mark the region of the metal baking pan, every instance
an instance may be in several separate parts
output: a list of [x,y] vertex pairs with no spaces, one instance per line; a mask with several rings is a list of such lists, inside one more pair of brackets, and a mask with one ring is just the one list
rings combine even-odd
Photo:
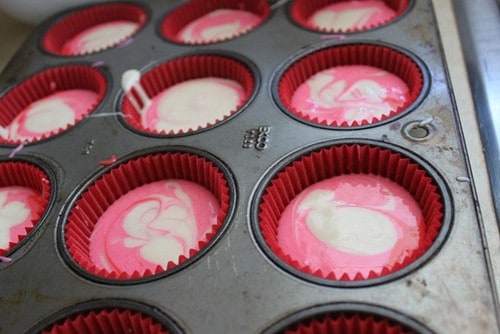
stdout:
[[[167,13],[187,1],[155,1],[133,2],[145,8],[148,17],[144,28],[125,45],[85,56],[67,57],[53,55],[41,49],[41,39],[55,22],[72,11],[64,12],[42,23],[28,38],[0,76],[0,98],[16,85],[45,69],[70,64],[98,65],[108,83],[107,93],[96,111],[71,129],[54,137],[20,147],[5,145],[0,146],[1,161],[29,161],[46,171],[52,184],[52,197],[49,210],[39,225],[20,245],[7,255],[12,262],[0,264],[0,332],[13,333],[36,332],[56,319],[86,309],[108,305],[138,309],[172,326],[172,332],[195,333],[275,333],[284,325],[320,311],[343,310],[373,314],[405,323],[416,332],[453,333],[497,332],[499,323],[498,299],[488,251],[484,246],[482,222],[476,203],[475,192],[456,108],[431,0],[410,1],[409,9],[398,19],[384,26],[362,32],[345,34],[340,38],[304,29],[292,22],[289,16],[290,2],[276,1],[271,4],[271,15],[262,25],[244,36],[223,42],[200,46],[189,46],[171,42],[159,35],[160,23]],[[377,145],[408,155],[433,175],[442,191],[446,227],[440,232],[435,245],[413,266],[382,279],[332,284],[304,277],[275,260],[263,244],[256,227],[256,212],[262,190],[277,170],[304,152],[343,143]],[[108,170],[130,158],[153,152],[168,152],[178,150],[197,153],[215,159],[229,175],[234,200],[230,217],[211,244],[194,260],[177,270],[144,281],[122,282],[102,280],[80,272],[65,252],[61,236],[66,217],[83,189]],[[410,110],[378,124],[349,129],[329,128],[300,121],[283,110],[276,101],[275,82],[287,64],[312,51],[336,46],[364,43],[381,45],[401,50],[422,65],[425,90]],[[123,94],[120,85],[121,75],[128,69],[146,70],[169,59],[194,54],[216,54],[229,55],[249,65],[257,78],[256,93],[243,111],[209,129],[179,136],[148,135],[134,130],[117,115]],[[99,164],[113,156],[118,158],[110,167]]]

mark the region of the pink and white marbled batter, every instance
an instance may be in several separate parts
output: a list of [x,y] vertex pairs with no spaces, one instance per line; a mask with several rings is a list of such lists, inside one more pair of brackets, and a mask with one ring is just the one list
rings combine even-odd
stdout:
[[154,271],[158,265],[165,268],[170,261],[177,263],[181,255],[188,257],[190,249],[198,249],[200,241],[204,241],[206,235],[217,221],[217,215],[219,211],[219,204],[215,196],[206,189],[195,183],[183,180],[172,179],[148,184],[132,190],[120,198],[109,207],[99,219],[90,238],[90,256],[93,263],[100,269],[104,269],[110,272],[125,272],[131,274],[135,271],[141,273],[148,269]]
[[328,5],[314,12],[309,18],[307,22],[308,25],[317,29],[332,31],[360,30],[367,27],[376,26],[387,22],[396,17],[396,12],[385,4],[384,1],[344,1]]
[[19,236],[23,236],[27,233],[26,229],[34,226],[32,220],[40,210],[42,206],[42,200],[39,194],[32,189],[18,186],[9,186],[7,187],[0,187],[0,249],[8,249],[10,242],[17,243],[19,239]]
[[191,22],[179,31],[177,38],[183,42],[188,43],[206,43],[218,41],[234,37],[244,33],[252,29],[261,22],[261,18],[253,13],[244,10],[222,9],[218,9],[207,14]]
[[134,34],[138,30],[139,26],[137,23],[128,21],[114,21],[96,25],[81,32],[64,44],[61,52],[66,55],[82,55],[102,50],[113,46],[125,40]]
[[358,272],[367,277],[370,271],[379,272],[385,267],[390,268],[396,263],[407,257],[419,247],[425,223],[420,209],[413,197],[402,187],[387,179],[379,176],[359,174],[337,176],[317,183],[307,188],[292,200],[284,211],[280,219],[277,234],[278,242],[284,252],[303,266],[309,266],[313,271],[320,270],[323,274],[334,273],[339,277],[346,272],[353,279]]
[[364,65],[349,65],[347,66],[339,66],[318,72],[299,86],[292,96],[291,106],[312,119],[317,118],[320,122],[325,121],[329,124],[335,123],[339,125],[345,122],[348,126],[357,121],[359,125],[364,119],[371,123],[374,118],[379,119],[384,115],[388,115],[402,106],[409,100],[409,90],[407,85],[397,76],[378,68]]
[[143,127],[159,131],[172,132],[195,130],[199,127],[205,127],[208,123],[213,124],[223,119],[228,116],[239,107],[244,98],[245,93],[243,87],[235,81],[226,79],[216,78],[210,77],[185,81],[168,88],[154,97],[150,105],[141,112],[141,122]]
[[88,114],[92,107],[97,104],[99,98],[98,94],[92,91],[80,89],[73,89],[58,92],[36,101],[27,106],[21,113],[17,115],[11,123],[6,128],[6,139],[15,140],[32,140],[37,139],[75,124],[77,120]]

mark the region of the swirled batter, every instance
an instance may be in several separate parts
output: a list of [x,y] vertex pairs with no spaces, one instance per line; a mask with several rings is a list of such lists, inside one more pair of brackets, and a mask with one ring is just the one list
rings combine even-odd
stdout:
[[317,183],[307,188],[292,200],[283,212],[279,222],[277,237],[282,250],[303,266],[310,266],[314,271],[319,269],[325,274],[332,272],[338,275],[346,273],[353,277],[358,273],[366,275],[372,270],[378,273],[384,267],[390,268],[397,262],[405,258],[418,248],[424,228],[424,221],[420,208],[414,199],[404,188],[385,178],[377,176],[356,174],[337,176]]
[[34,226],[33,219],[41,209],[42,205],[42,200],[39,194],[30,188],[15,186],[10,186],[6,187],[0,187],[0,249],[8,249],[11,242],[14,243],[18,242],[20,236],[26,235],[28,229]]
[[183,180],[166,180],[148,184],[132,190],[117,200],[105,211],[96,224],[90,238],[90,256],[92,261],[98,268],[113,272],[143,272],[148,269],[153,271],[158,266],[165,268],[169,262],[177,263],[181,255],[188,257],[190,250],[198,250],[199,242],[204,240],[206,235],[217,221],[217,215],[219,211],[219,205],[215,196],[206,189],[195,183]]
[[253,13],[244,10],[222,9],[217,9],[191,22],[182,29],[180,31],[177,36],[178,39],[186,43],[207,43],[214,42],[234,37],[244,33],[252,29],[261,22],[261,18]]
[[291,102],[292,107],[313,119],[339,125],[345,122],[348,126],[356,122],[360,124],[364,119],[370,123],[375,119],[379,119],[384,115],[388,115],[399,107],[404,105],[409,99],[409,88],[398,76],[378,68],[362,65],[350,65],[348,66],[340,66],[321,71],[311,77],[299,86],[293,94]]

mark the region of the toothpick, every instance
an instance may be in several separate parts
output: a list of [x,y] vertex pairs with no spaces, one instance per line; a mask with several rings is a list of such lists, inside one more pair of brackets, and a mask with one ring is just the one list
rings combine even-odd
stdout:
[[[121,81],[121,85],[126,94],[128,94],[128,97],[132,105],[140,115],[148,109],[152,102],[142,86],[140,82],[141,74],[138,70],[132,69],[123,73]],[[137,96],[131,93],[133,89],[136,92]],[[141,103],[143,107],[141,109]]]

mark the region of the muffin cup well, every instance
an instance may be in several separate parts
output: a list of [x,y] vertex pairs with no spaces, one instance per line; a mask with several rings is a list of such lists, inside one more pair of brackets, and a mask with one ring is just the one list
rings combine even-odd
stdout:
[[[137,5],[129,3],[118,3],[113,3],[90,6],[71,13],[58,20],[44,35],[42,41],[42,48],[46,51],[52,54],[62,56],[78,56],[98,52],[116,46],[130,38],[146,25],[147,17],[147,13],[143,8]],[[78,35],[89,29],[99,25],[114,22],[128,22],[137,25],[135,31],[126,36],[121,36],[98,49],[86,50],[77,53],[66,50],[65,45]]]
[[145,333],[180,334],[184,332],[175,321],[155,308],[147,305],[127,300],[117,299],[99,299],[68,307],[54,314],[30,329],[28,333],[34,334],[42,333],[46,334],[67,333]]
[[[31,136],[27,140],[29,143],[36,142],[55,136],[67,130],[78,123],[86,116],[93,112],[103,100],[108,88],[108,84],[105,75],[99,70],[86,65],[66,65],[48,69],[36,74],[17,85],[0,98],[0,125],[4,127],[8,126],[20,114],[33,103],[57,93],[75,89],[86,90],[96,94],[96,100],[80,117],[76,117],[73,124],[68,124],[64,127],[52,132]],[[18,145],[24,143],[23,139],[0,136],[0,144],[13,145]]]
[[[68,212],[67,219],[62,227],[64,250],[80,272],[90,278],[110,283],[132,283],[163,274],[169,274],[179,270],[200,256],[216,238],[229,218],[232,208],[234,198],[229,181],[220,166],[204,157],[194,153],[180,151],[148,154],[117,164],[97,179],[80,194]],[[169,179],[180,179],[195,183],[205,188],[213,194],[218,201],[220,206],[216,222],[198,243],[197,247],[190,249],[188,256],[180,255],[177,261],[171,261],[162,265],[157,265],[154,270],[127,272],[110,271],[96,266],[93,262],[90,255],[90,238],[99,218],[114,202],[127,193],[141,186],[155,182]]]
[[[238,60],[226,56],[218,55],[192,55],[178,58],[168,61],[157,66],[143,74],[140,79],[140,83],[143,88],[150,99],[161,93],[165,90],[175,85],[190,80],[206,78],[210,77],[231,80],[235,81],[243,87],[244,93],[244,97],[235,110],[231,110],[223,119],[215,119],[211,122],[204,124],[199,124],[198,127],[187,131],[180,129],[172,129],[167,132],[163,130],[159,131],[157,129],[143,126],[140,113],[132,102],[129,94],[133,94],[134,101],[137,97],[137,93],[133,88],[130,92],[125,92],[121,104],[121,111],[125,116],[125,122],[133,128],[141,132],[157,135],[169,136],[187,134],[197,131],[210,128],[226,119],[234,115],[244,107],[255,94],[257,82],[254,72],[250,67]],[[144,107],[141,103],[140,108]]]
[[340,303],[320,305],[299,311],[282,319],[267,329],[263,331],[263,334],[324,334],[331,333],[354,334],[372,334],[376,333],[407,334],[414,333],[429,334],[433,333],[428,328],[408,316],[395,311],[378,306],[366,304],[354,303]]
[[39,209],[33,213],[33,217],[31,219],[31,226],[25,228],[25,232],[20,234],[16,237],[19,239],[15,242],[10,242],[8,248],[4,249],[0,249],[0,256],[7,255],[20,245],[23,240],[28,237],[29,233],[39,224],[44,214],[47,210],[51,196],[52,186],[48,175],[40,168],[30,163],[22,161],[2,161],[0,164],[0,187],[5,187],[18,186],[28,188],[32,190],[39,195]]
[[[428,257],[429,249],[438,247],[448,227],[445,204],[448,200],[442,184],[428,169],[421,166],[423,162],[417,162],[397,151],[370,143],[359,143],[345,143],[319,148],[299,156],[276,172],[260,192],[254,213],[254,227],[257,239],[268,255],[280,265],[304,279],[328,285],[370,284],[379,283],[402,274],[409,268],[420,265],[424,254]],[[401,186],[414,198],[421,210],[425,224],[425,231],[421,232],[418,247],[397,258],[394,263],[386,265],[382,268],[372,268],[368,266],[355,274],[348,274],[341,266],[334,272],[324,272],[320,269],[298,261],[283,251],[278,241],[277,234],[280,217],[289,203],[306,188],[318,182],[340,175],[377,175],[388,179]]]
[[393,324],[384,319],[379,320],[369,315],[363,316],[355,313],[347,315],[341,314],[336,317],[331,317],[327,316],[316,319],[310,320],[306,323],[298,325],[292,329],[288,329],[284,332],[287,334],[325,334],[332,333],[332,331],[345,334],[376,333],[409,334],[414,332],[405,330],[398,324]]
[[[424,72],[421,65],[404,53],[390,46],[366,43],[358,44],[343,44],[325,47],[307,54],[299,59],[290,63],[279,75],[275,84],[275,98],[282,108],[296,118],[307,122],[325,127],[345,128],[362,127],[370,126],[376,123],[391,119],[410,109],[422,95],[425,90]],[[299,110],[292,106],[292,97],[300,85],[319,72],[341,66],[348,66],[351,65],[363,65],[381,69],[398,77],[408,86],[408,93],[404,104],[387,114],[369,119],[365,118],[351,122],[332,120],[318,116],[312,116]]]
[[222,39],[217,39],[206,41],[200,41],[195,43],[186,43],[188,44],[207,44],[219,42],[238,37],[254,29],[265,21],[270,16],[270,6],[268,2],[264,0],[244,0],[240,1],[224,0],[193,0],[175,9],[164,18],[160,27],[161,33],[165,38],[178,43],[186,44],[183,40],[178,37],[178,33],[187,25],[193,21],[216,10],[221,9],[243,10],[254,14],[260,17],[261,21],[249,30],[243,31],[231,37]]
[[399,17],[405,12],[407,11],[410,5],[410,0],[383,0],[384,4],[395,12],[395,16],[369,25],[366,25],[361,28],[335,29],[326,29],[311,25],[308,21],[311,16],[317,11],[329,5],[348,2],[344,0],[294,0],[290,7],[290,18],[299,25],[307,29],[325,33],[350,33],[368,30],[385,25],[393,21]]

